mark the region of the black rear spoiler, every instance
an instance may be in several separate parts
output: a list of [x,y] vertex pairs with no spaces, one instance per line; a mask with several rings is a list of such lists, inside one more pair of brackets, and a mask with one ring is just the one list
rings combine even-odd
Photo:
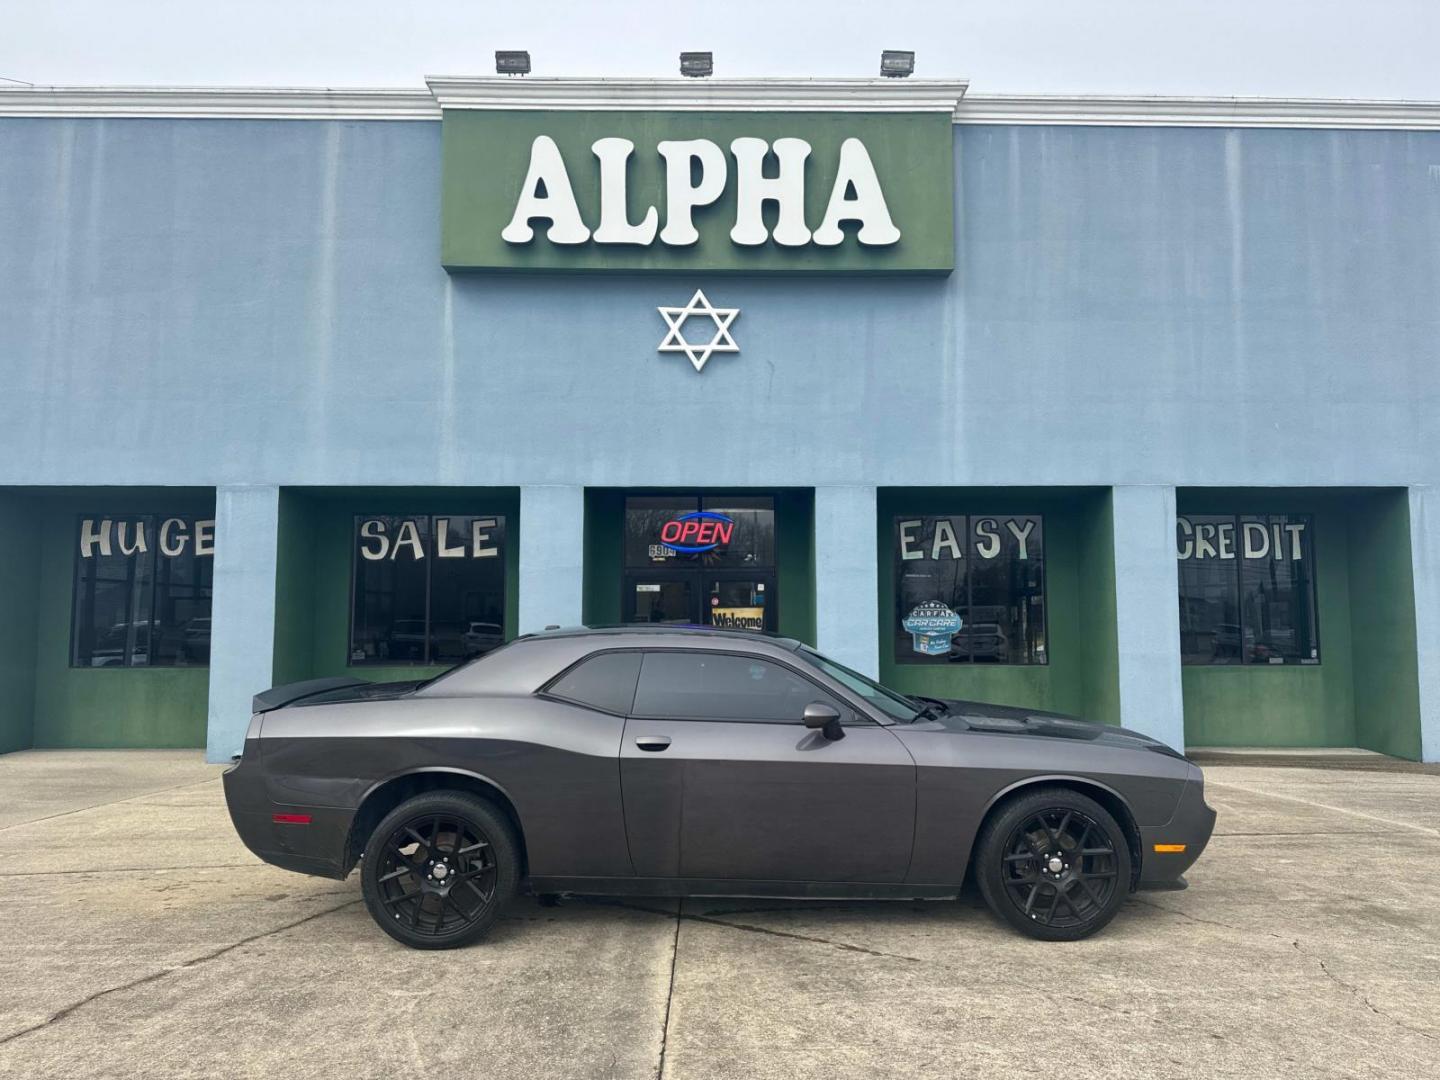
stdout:
[[326,677],[275,686],[254,696],[252,700],[252,712],[261,713],[279,709],[305,698],[328,691],[368,684],[368,680],[346,677]]

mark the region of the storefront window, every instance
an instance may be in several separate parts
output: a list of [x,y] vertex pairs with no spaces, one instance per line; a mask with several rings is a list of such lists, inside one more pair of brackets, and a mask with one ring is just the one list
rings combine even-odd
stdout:
[[1177,543],[1182,661],[1187,664],[1207,665],[1320,663],[1315,594],[1311,517],[1291,515],[1186,515],[1177,519]]
[[503,517],[460,515],[374,515],[355,517],[354,579],[350,643],[350,664],[452,664],[488,651],[503,643],[505,602],[504,525]]
[[1043,522],[1039,515],[896,516],[893,541],[897,604],[893,628],[896,661],[900,663],[931,664],[962,663],[1013,664],[1046,664]]
[[204,666],[209,663],[214,537],[214,520],[184,516],[138,515],[123,517],[86,516],[79,520],[72,627],[72,665],[80,667]]

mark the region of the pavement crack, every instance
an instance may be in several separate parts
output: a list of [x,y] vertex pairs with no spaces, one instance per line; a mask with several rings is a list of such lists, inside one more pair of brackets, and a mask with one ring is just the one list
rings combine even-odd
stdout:
[[1176,916],[1192,923],[1223,928],[1238,933],[1257,932],[1284,941],[1291,940],[1273,932],[1244,927],[1229,923],[1198,917],[1187,912],[1132,895],[1128,901]]
[[81,869],[33,871],[20,871],[0,873],[0,878],[94,874],[138,873],[161,874],[172,872],[211,869],[242,869],[263,867],[264,863],[239,863],[201,864],[181,866],[146,867],[104,867]]
[[665,1069],[671,1008],[674,995],[676,970],[678,963],[678,948],[683,904],[684,900],[679,900],[676,909],[670,973],[663,1019],[658,1061],[655,1074],[656,1080],[663,1080]]
[[[691,921],[720,926],[737,930],[827,946],[844,951],[854,952],[879,958],[896,959],[914,963],[922,963],[921,958],[877,950],[811,935],[801,934],[748,924],[732,922],[708,916],[681,912],[676,915],[677,920]],[[671,913],[638,905],[614,902],[613,906],[669,917]]]
[[1436,1041],[1438,1036],[1407,1024],[1377,1007],[1359,987],[1340,978],[1331,971],[1323,958],[1309,954],[1297,939],[1291,943],[1295,950],[1303,956],[1315,960],[1323,974],[1333,983],[1350,994],[1373,1014],[1407,1031],[1432,1041]]
[[1332,972],[1323,959],[1307,951],[1300,941],[1271,931],[1244,927],[1192,915],[1186,912],[1137,897],[1132,896],[1130,901],[1179,917],[1193,923],[1223,928],[1238,933],[1258,933],[1289,944],[1298,954],[1317,963],[1322,973],[1338,987],[1349,993],[1373,1014],[1407,1031],[1432,1041],[1437,1041],[1437,1035],[1407,1024],[1377,1007],[1358,987],[1341,979]]
[[216,776],[203,780],[186,783],[143,793],[139,795],[107,802],[102,802],[0,827],[0,832],[23,827],[100,808],[136,801],[162,794],[220,782],[220,777]]
[[63,1021],[85,1006],[105,996],[133,989],[162,979],[176,972],[190,969],[209,962],[255,941],[279,934],[329,914],[363,903],[363,899],[356,899],[309,915],[276,928],[251,935],[209,953],[116,986],[97,991],[59,1010],[43,1021],[0,1038],[0,1045],[4,1045],[37,1031],[47,1028]]

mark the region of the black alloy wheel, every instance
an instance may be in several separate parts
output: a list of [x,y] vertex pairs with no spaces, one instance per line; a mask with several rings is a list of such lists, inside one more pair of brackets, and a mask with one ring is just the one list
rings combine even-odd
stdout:
[[395,809],[376,827],[366,847],[361,870],[363,894],[372,917],[390,935],[410,947],[432,949],[450,948],[470,943],[483,935],[515,892],[518,876],[517,848],[508,821],[490,804],[473,796],[456,792],[436,792],[412,798]]
[[1045,940],[1077,940],[1095,933],[1111,920],[1130,890],[1131,856],[1125,835],[1111,814],[1093,800],[1070,789],[1050,788],[1022,795],[1003,806],[987,820],[977,843],[976,872],[983,896],[992,911],[1021,932]]

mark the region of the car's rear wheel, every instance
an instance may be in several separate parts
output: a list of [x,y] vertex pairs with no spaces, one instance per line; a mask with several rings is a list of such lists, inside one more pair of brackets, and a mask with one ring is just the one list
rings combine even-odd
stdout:
[[458,792],[432,792],[408,799],[379,822],[366,845],[361,871],[362,889],[368,910],[377,923],[395,939],[413,948],[440,949],[467,945],[485,934],[516,890],[519,873],[518,849],[510,824],[497,808],[478,797]]
[[1078,940],[1099,931],[1112,919],[1128,893],[1132,860],[1125,834],[1113,816],[1095,800],[1067,788],[1045,788],[1020,795],[1003,805],[986,821],[976,842],[975,875],[985,900],[995,914],[1021,932],[1041,940],[1060,941]]

